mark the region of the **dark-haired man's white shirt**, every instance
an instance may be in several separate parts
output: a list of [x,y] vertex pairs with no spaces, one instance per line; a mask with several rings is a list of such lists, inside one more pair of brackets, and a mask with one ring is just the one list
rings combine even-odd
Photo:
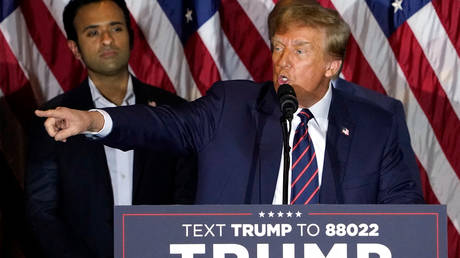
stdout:
[[[132,205],[133,171],[134,150],[126,151],[126,152],[118,149],[109,147],[104,145],[108,168],[110,174],[113,193],[114,205]],[[98,109],[110,107],[115,107],[117,106],[103,96],[89,77],[88,81],[93,101],[96,108]],[[121,106],[131,105],[135,104],[135,98],[131,75],[128,80],[127,90]]]

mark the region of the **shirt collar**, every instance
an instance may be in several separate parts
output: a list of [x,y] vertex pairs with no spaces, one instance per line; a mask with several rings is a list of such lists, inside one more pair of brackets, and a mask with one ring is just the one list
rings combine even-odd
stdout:
[[[88,78],[88,82],[92,97],[93,102],[97,105],[96,106],[96,108],[100,108],[97,104],[98,103],[104,103],[102,107],[106,107],[115,106],[115,105],[103,96],[93,82],[89,76]],[[133,76],[129,75],[126,94],[121,105],[123,106],[127,105],[131,105],[135,104],[135,97],[133,89],[132,77]]]
[[[309,108],[308,108],[313,115],[315,120],[318,125],[322,125],[321,124],[320,120],[324,121],[328,121],[328,115],[331,102],[332,98],[332,80],[329,84],[329,85],[328,89],[325,95],[316,103]],[[295,112],[294,116],[296,116],[300,112],[302,108],[299,107],[297,111]]]

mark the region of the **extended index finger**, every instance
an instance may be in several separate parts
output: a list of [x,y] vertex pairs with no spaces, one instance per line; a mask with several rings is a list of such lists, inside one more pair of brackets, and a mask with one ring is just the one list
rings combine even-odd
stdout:
[[53,109],[49,110],[35,110],[35,115],[37,115],[39,117],[55,117],[56,113],[55,115],[55,110]]
[[63,107],[57,107],[56,109],[42,110],[35,110],[35,114],[40,117],[51,117],[59,119],[65,118],[68,114],[67,108]]

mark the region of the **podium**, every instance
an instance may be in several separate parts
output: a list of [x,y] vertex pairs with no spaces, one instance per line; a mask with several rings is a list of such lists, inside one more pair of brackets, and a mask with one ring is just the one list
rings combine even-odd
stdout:
[[424,258],[447,258],[447,229],[446,207],[440,205],[282,205],[174,205],[170,206],[116,206],[114,214],[115,258],[168,258],[290,258],[407,258],[411,257]]

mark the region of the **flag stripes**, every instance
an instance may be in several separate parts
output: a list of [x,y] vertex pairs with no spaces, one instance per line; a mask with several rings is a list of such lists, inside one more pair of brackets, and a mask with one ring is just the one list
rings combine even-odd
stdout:
[[252,79],[248,71],[231,45],[227,37],[221,28],[219,12],[216,12],[211,18],[198,29],[199,36],[200,36],[213,59],[218,70],[221,80],[228,80],[233,78],[244,79]]
[[[81,81],[84,77],[83,68],[80,62],[76,60],[68,47],[64,36],[46,7],[42,1],[30,0],[23,0],[20,5],[29,33],[31,37],[48,66],[55,76],[60,86],[66,91],[74,87],[75,81]],[[72,67],[73,73],[67,73],[69,67]]]
[[12,53],[8,43],[5,39],[2,33],[0,33],[0,56],[2,56],[2,62],[0,62],[0,87],[2,94],[6,95],[10,95],[20,90],[28,81],[21,69],[14,54]]
[[131,15],[130,19],[133,30],[133,34],[135,39],[133,43],[133,52],[132,50],[129,63],[132,71],[140,79],[146,83],[153,85],[158,85],[160,87],[173,93],[177,93],[172,83],[163,67],[160,63],[158,59],[149,46],[142,32],[133,17]]
[[[460,138],[455,136],[460,130],[460,123],[445,93],[418,43],[407,24],[403,24],[389,40],[398,61],[408,81],[409,85],[419,104],[425,113],[444,152],[447,158],[457,175],[460,175],[460,162],[457,157],[460,157],[460,150],[456,148],[460,142]],[[436,92],[436,94],[427,94],[427,92]],[[401,51],[404,49],[411,49],[411,51]],[[416,70],[411,67],[417,67],[421,70]]]
[[431,3],[429,3],[417,13],[407,20],[408,25],[416,38],[419,45],[437,78],[444,91],[449,98],[457,117],[460,117],[460,88],[456,88],[455,84],[460,78],[460,70],[454,70],[456,67],[460,67],[460,59],[452,43],[449,38],[444,36],[446,32],[439,19]]
[[252,23],[236,0],[223,0],[219,12],[220,10],[222,28],[233,47],[248,70],[255,81],[260,82],[272,79],[272,72],[271,53],[264,40]]
[[454,45],[457,52],[457,56],[460,56],[460,20],[458,19],[458,15],[460,12],[460,1],[456,0],[433,0],[432,3],[435,10],[441,22],[445,28],[447,33],[448,38],[452,41]]
[[[178,95],[190,99],[194,99],[201,96],[187,62],[184,52],[184,48],[180,40],[168,18],[157,1],[139,1],[131,0],[126,2],[130,10],[133,17],[142,17],[142,19],[136,19],[138,25],[144,34],[148,44],[157,57],[160,63],[168,75]],[[152,26],[153,23],[157,26]]]

